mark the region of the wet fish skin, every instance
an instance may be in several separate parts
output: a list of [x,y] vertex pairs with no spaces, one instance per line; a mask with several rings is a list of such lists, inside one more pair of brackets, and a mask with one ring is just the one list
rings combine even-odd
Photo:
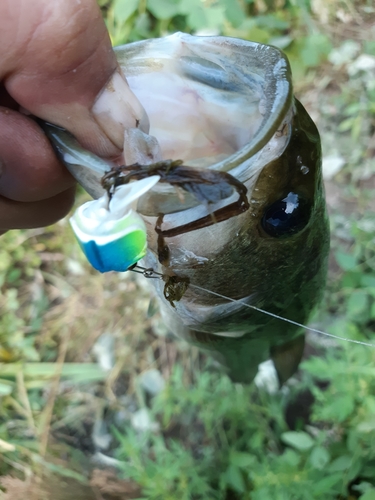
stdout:
[[[189,279],[191,284],[209,290],[205,292],[191,285],[174,309],[163,297],[163,283],[152,279],[158,299],[163,320],[172,332],[216,356],[227,368],[232,380],[249,383],[254,377],[259,363],[272,356],[281,384],[295,372],[303,352],[303,331],[297,327],[248,308],[242,302],[247,303],[304,324],[319,301],[324,290],[329,244],[329,233],[321,171],[321,153],[319,133],[302,105],[292,97],[289,66],[285,57],[276,49],[259,44],[221,37],[191,37],[187,35],[175,35],[169,39],[140,42],[117,48],[117,56],[130,82],[143,70],[150,82],[164,64],[169,68],[168,54],[177,70],[195,90],[194,96],[207,89],[223,93],[224,100],[243,92],[245,97],[249,85],[249,105],[257,119],[254,136],[241,148],[213,165],[236,176],[247,187],[251,207],[247,212],[211,227],[166,239],[171,255],[169,266],[162,266],[158,261],[155,227],[156,216],[161,211],[168,214],[164,219],[166,227],[176,227],[187,217],[195,217],[206,208],[189,199],[177,214],[179,199],[172,188],[156,190],[137,206],[144,218],[148,230],[149,252],[143,264],[165,274],[175,274]],[[290,193],[296,193],[304,203],[309,219],[301,230],[286,237],[270,236],[264,229],[264,216],[273,204],[285,198]],[[103,159],[103,167],[95,165],[96,176],[89,183],[90,157],[79,171],[76,166],[83,163],[84,150],[70,166],[71,172],[97,197],[98,172],[108,170],[108,164]],[[232,122],[236,134],[247,125],[233,120],[241,106],[233,111]],[[219,298],[208,291],[242,301],[235,303]],[[177,133],[176,122],[170,124],[172,135]],[[147,111],[152,108],[137,95]],[[174,159],[185,159],[182,149]],[[157,112],[151,121],[151,129],[158,117]],[[242,112],[240,121],[249,119]],[[227,144],[236,142],[235,134]],[[222,134],[218,124],[219,143]],[[80,148],[73,145],[71,152]]]
[[[321,299],[325,284],[329,246],[329,227],[321,171],[321,153],[319,133],[303,106],[296,100],[296,112],[292,125],[292,133],[288,146],[282,155],[264,167],[253,190],[250,211],[237,217],[244,219],[238,237],[232,239],[213,257],[207,252],[205,257],[210,259],[193,269],[183,265],[172,267],[175,274],[189,277],[193,284],[235,299],[251,298],[248,303],[305,325],[312,311]],[[185,327],[174,312],[169,310],[162,304],[163,315],[171,330],[193,343],[214,353],[228,369],[232,379],[241,382],[250,382],[256,374],[258,363],[272,357],[282,384],[295,372],[303,353],[303,333],[302,329],[240,305],[231,313],[226,311],[222,316],[216,311],[199,325],[199,329]],[[287,238],[274,238],[264,233],[261,226],[261,220],[266,209],[274,202],[284,197],[286,192],[298,192],[310,206],[310,219],[303,230]],[[190,288],[182,300],[214,308],[222,301],[209,293]],[[224,332],[245,332],[240,337],[224,336]],[[281,362],[289,355],[289,363]]]

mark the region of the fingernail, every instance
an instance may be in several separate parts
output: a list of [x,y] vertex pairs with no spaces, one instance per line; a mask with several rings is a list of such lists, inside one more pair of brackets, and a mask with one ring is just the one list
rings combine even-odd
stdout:
[[93,116],[100,127],[116,146],[121,149],[123,148],[124,134],[125,129],[134,128],[138,128],[147,133],[149,130],[149,121],[146,112],[141,104],[130,88],[120,68],[118,68],[99,95],[92,108]]
[[144,133],[138,129],[133,128],[125,130],[124,137],[124,144],[123,155],[125,164],[130,165],[137,163],[144,165],[154,163],[162,160],[162,155],[160,146],[156,138]]

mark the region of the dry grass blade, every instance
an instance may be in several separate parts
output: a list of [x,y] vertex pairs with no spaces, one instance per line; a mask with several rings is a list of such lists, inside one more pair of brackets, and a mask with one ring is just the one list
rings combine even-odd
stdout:
[[0,485],[5,491],[4,493],[0,491],[0,500],[45,500],[66,500],[69,498],[76,500],[132,500],[140,497],[141,493],[140,489],[134,482],[125,480],[118,479],[114,473],[110,471],[97,469],[93,471],[91,480],[87,484],[83,484],[72,478],[64,478],[51,474],[40,479],[34,477],[23,481],[20,479],[8,476],[0,478]]
[[56,374],[52,383],[46,406],[41,415],[39,422],[40,441],[39,452],[42,457],[45,457],[53,412],[55,401],[58,393],[59,385],[63,369],[63,365],[65,360],[70,338],[70,331],[69,327],[65,327],[62,331],[61,336],[61,341],[58,358],[56,364]]
[[25,384],[24,378],[24,374],[22,370],[21,370],[16,373],[17,386],[19,398],[23,406],[24,412],[26,416],[30,430],[32,430],[33,434],[36,435],[37,431],[32,411]]

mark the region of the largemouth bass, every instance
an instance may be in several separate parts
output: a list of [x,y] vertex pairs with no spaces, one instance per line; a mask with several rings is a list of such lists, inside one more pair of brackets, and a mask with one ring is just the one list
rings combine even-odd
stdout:
[[[148,253],[140,264],[164,275],[185,279],[188,284],[176,302],[165,300],[163,280],[152,280],[164,322],[171,332],[216,355],[227,368],[233,380],[249,383],[256,374],[259,363],[272,357],[281,383],[291,376],[297,368],[303,352],[303,329],[249,308],[247,304],[304,324],[321,297],[325,282],[329,244],[329,233],[321,171],[321,149],[318,131],[304,108],[293,96],[289,64],[284,54],[274,47],[226,37],[196,37],[179,33],[165,38],[138,42],[114,49],[132,90],[144,107],[150,120],[149,136],[136,128],[125,131],[124,164],[129,165],[181,159],[188,167],[228,173],[247,189],[247,210],[199,229],[193,223],[229,205],[239,196],[235,190],[229,190],[205,204],[189,191],[182,191],[166,182],[157,184],[138,201],[138,210],[147,228]],[[93,197],[101,196],[104,190],[99,180],[113,165],[80,148],[65,132],[51,128],[48,132],[70,171]],[[165,235],[166,257],[160,257],[160,239],[155,229],[161,216]],[[187,225],[189,229],[180,233],[172,230]]]

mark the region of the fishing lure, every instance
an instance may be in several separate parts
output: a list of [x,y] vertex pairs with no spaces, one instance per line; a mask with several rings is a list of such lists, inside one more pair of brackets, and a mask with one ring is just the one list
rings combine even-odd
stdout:
[[[246,196],[247,190],[245,186],[228,173],[203,170],[185,166],[181,160],[168,160],[149,165],[138,165],[114,167],[103,176],[101,183],[107,193],[97,200],[86,203],[77,209],[70,221],[73,230],[82,249],[92,266],[100,272],[135,270],[136,264],[147,254],[147,235],[144,221],[131,207],[138,199],[155,186],[158,181],[177,186],[194,194],[198,201],[208,204],[218,202],[224,197],[230,197],[234,188],[239,194],[238,200],[215,211],[209,215],[178,227],[163,231],[161,227],[163,213],[158,217],[155,227],[158,238],[158,257],[160,263],[167,264],[169,251],[164,238],[174,236],[209,226],[235,216],[249,209],[249,203]],[[164,296],[174,308],[174,302],[181,299],[188,287],[190,279],[175,275],[162,275],[165,282]]]
[[102,177],[101,183],[110,198],[120,186],[124,185],[135,179],[146,179],[156,174],[160,182],[179,187],[192,194],[199,202],[209,206],[230,197],[234,189],[239,195],[237,200],[225,206],[215,210],[203,217],[198,218],[188,223],[165,230],[161,228],[164,214],[160,214],[155,225],[155,230],[158,235],[158,259],[161,264],[167,265],[169,260],[169,250],[164,239],[207,227],[213,224],[218,223],[247,211],[251,207],[247,198],[247,189],[244,184],[228,173],[196,168],[183,165],[183,160],[168,160],[146,165],[135,164],[128,166],[114,167]]
[[91,265],[100,272],[116,271],[121,272],[126,271],[133,266],[147,254],[147,236],[145,224],[143,220],[132,207],[135,201],[153,187],[161,179],[156,174],[138,181],[116,188],[116,192],[111,197],[107,194],[96,200],[88,202],[78,208],[70,221],[71,226],[82,249]]

